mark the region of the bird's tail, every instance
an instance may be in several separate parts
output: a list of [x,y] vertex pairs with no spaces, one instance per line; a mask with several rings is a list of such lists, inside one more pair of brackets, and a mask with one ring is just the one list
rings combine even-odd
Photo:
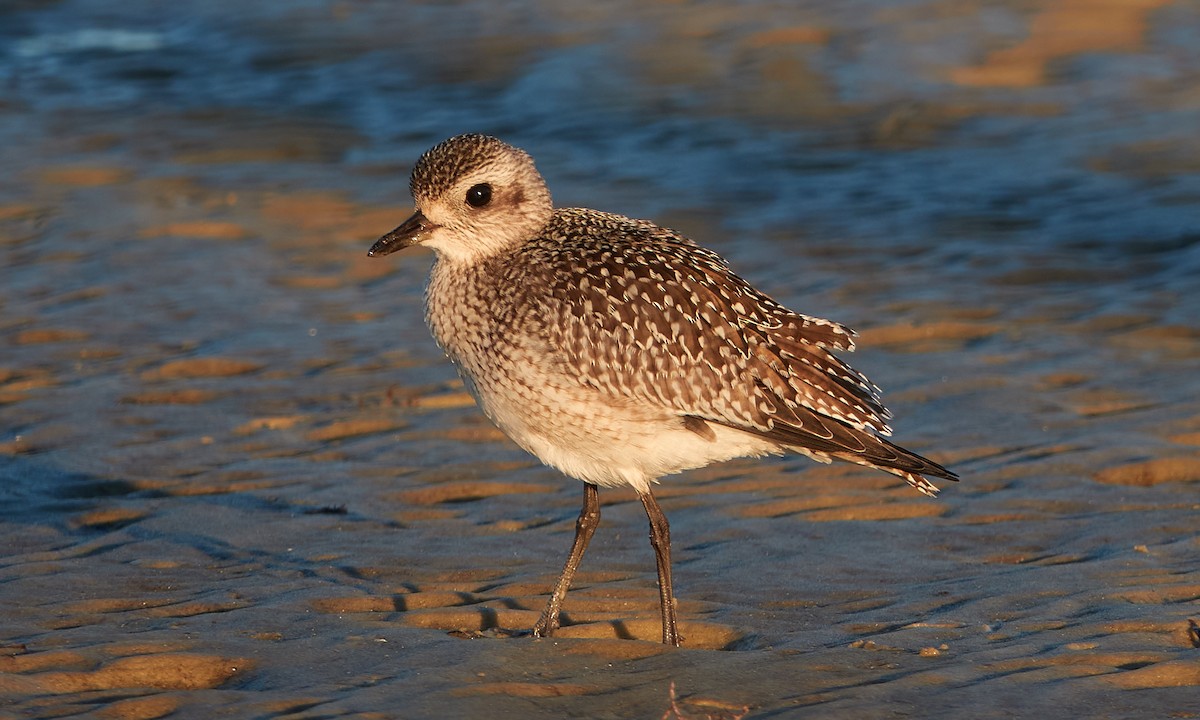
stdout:
[[927,475],[957,482],[959,479],[958,475],[940,464],[870,433],[859,431],[866,438],[861,438],[868,447],[877,444],[883,451],[859,453],[831,453],[834,457],[858,464],[879,469],[902,478],[920,492],[930,497],[936,497],[940,489],[925,477]]

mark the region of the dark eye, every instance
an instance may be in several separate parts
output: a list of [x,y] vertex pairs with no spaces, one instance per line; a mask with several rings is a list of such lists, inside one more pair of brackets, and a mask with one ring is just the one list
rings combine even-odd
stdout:
[[488,183],[473,185],[467,192],[466,197],[466,202],[471,206],[477,208],[481,208],[487,205],[491,201],[492,195],[492,188]]

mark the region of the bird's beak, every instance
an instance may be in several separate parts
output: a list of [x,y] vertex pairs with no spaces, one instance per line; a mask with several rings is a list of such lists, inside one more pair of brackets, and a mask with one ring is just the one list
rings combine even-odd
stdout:
[[430,226],[429,222],[421,212],[417,211],[402,224],[376,241],[367,253],[370,257],[387,255],[420,242],[423,234]]

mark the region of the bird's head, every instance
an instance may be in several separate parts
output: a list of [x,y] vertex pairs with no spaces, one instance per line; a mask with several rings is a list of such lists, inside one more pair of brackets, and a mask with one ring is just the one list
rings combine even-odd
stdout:
[[410,187],[417,211],[401,225],[378,240],[369,251],[370,256],[385,255],[412,245],[421,244],[434,249],[442,259],[454,262],[467,262],[498,254],[536,235],[545,227],[553,212],[552,200],[544,181],[527,153],[492,137],[474,134],[451,137],[424,153],[413,168]]

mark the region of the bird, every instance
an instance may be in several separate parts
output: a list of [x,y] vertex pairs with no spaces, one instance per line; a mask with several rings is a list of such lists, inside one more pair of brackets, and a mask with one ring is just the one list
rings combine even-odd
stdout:
[[554,635],[568,589],[600,520],[599,488],[632,487],[646,510],[656,562],[663,644],[679,646],[682,642],[672,581],[669,521],[651,491],[661,477],[735,458],[799,453],[821,462],[846,461],[892,473],[929,497],[939,493],[929,477],[958,481],[958,475],[941,465],[888,441],[890,412],[883,406],[879,388],[834,354],[855,350],[855,332],[836,322],[793,312],[735,274],[722,257],[676,232],[647,221],[587,208],[555,208],[545,181],[528,152],[484,134],[464,134],[447,139],[423,153],[413,167],[409,184],[415,207],[412,216],[373,243],[367,254],[375,258],[418,244],[435,253],[425,292],[425,318],[433,335],[484,414],[512,440],[547,465],[583,482],[584,498],[565,565],[531,634],[536,638]]

